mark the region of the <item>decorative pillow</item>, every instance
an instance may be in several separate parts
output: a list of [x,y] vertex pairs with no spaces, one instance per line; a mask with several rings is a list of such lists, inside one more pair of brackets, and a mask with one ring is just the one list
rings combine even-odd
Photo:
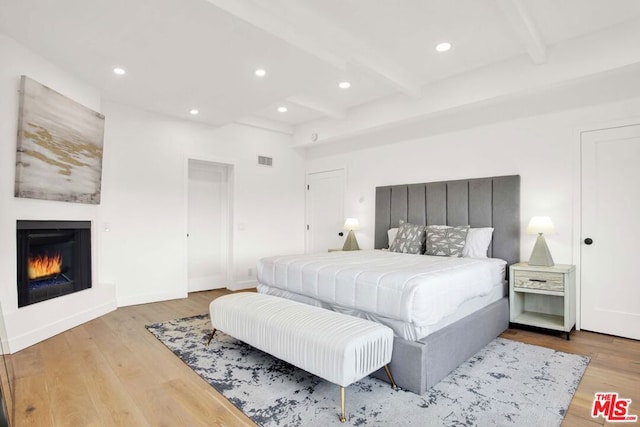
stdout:
[[388,236],[389,248],[395,239],[398,232],[398,228],[392,228],[387,231]]
[[488,248],[492,240],[492,234],[494,229],[491,227],[484,227],[480,228],[470,228],[467,235],[465,246],[462,253],[462,257],[481,258],[487,258],[487,254]]
[[392,252],[397,252],[415,254],[423,254],[424,252],[426,234],[424,225],[419,225],[401,222],[396,236],[390,246],[389,250]]
[[466,242],[466,237],[470,227],[468,226],[445,227],[439,226],[428,226],[426,229],[426,255],[457,257],[461,256]]

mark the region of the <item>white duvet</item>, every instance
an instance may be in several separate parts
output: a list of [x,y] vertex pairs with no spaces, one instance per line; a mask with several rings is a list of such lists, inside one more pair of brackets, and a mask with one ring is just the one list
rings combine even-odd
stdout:
[[494,285],[503,282],[505,261],[497,259],[453,258],[395,253],[377,250],[338,252],[268,257],[258,262],[258,280],[260,284],[313,298],[325,303],[366,312],[411,323],[418,327],[432,325],[454,312],[466,301],[489,293]]

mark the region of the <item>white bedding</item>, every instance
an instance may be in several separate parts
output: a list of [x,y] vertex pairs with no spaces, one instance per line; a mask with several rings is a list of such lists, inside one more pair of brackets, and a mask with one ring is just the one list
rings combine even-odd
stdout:
[[394,331],[395,335],[409,341],[419,341],[431,334],[463,318],[472,313],[497,301],[508,295],[508,287],[506,282],[494,284],[492,289],[488,294],[478,296],[466,301],[453,313],[444,317],[438,322],[432,325],[428,325],[418,326],[412,323],[402,321],[355,309],[350,309],[338,306],[334,304],[324,303],[312,298],[284,290],[275,288],[260,284],[258,286],[258,292],[300,302],[368,320],[380,323],[389,327]]
[[[331,307],[364,312],[372,315],[399,321],[409,325],[416,331],[426,330],[457,311],[466,301],[490,294],[497,284],[503,284],[505,261],[496,259],[454,258],[404,254],[375,250],[336,252],[272,257],[261,259],[258,265],[259,292],[275,294],[293,294],[316,300]],[[414,340],[421,337],[411,333]]]

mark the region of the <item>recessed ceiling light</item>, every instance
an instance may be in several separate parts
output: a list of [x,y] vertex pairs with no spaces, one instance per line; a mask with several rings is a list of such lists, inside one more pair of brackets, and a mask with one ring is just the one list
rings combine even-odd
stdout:
[[284,113],[288,111],[287,107],[283,106],[281,106],[277,108],[277,111],[281,113]]
[[263,69],[256,69],[255,74],[256,76],[261,77],[265,76],[266,75],[266,71]]
[[192,109],[188,112],[192,115],[197,115],[199,114],[199,110],[197,109]]
[[451,49],[452,46],[451,43],[447,42],[444,42],[440,43],[435,47],[436,51],[441,52],[445,52]]
[[351,87],[351,86],[350,82],[344,81],[342,82],[340,82],[338,86],[342,89],[347,89]]
[[126,70],[125,69],[120,67],[117,67],[113,69],[113,72],[118,75],[122,75],[126,74]]

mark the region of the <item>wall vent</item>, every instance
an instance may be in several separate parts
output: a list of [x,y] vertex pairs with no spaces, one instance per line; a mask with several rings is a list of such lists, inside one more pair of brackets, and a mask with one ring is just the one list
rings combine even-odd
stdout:
[[258,156],[258,163],[259,165],[272,167],[273,165],[273,159],[270,157],[262,156]]

